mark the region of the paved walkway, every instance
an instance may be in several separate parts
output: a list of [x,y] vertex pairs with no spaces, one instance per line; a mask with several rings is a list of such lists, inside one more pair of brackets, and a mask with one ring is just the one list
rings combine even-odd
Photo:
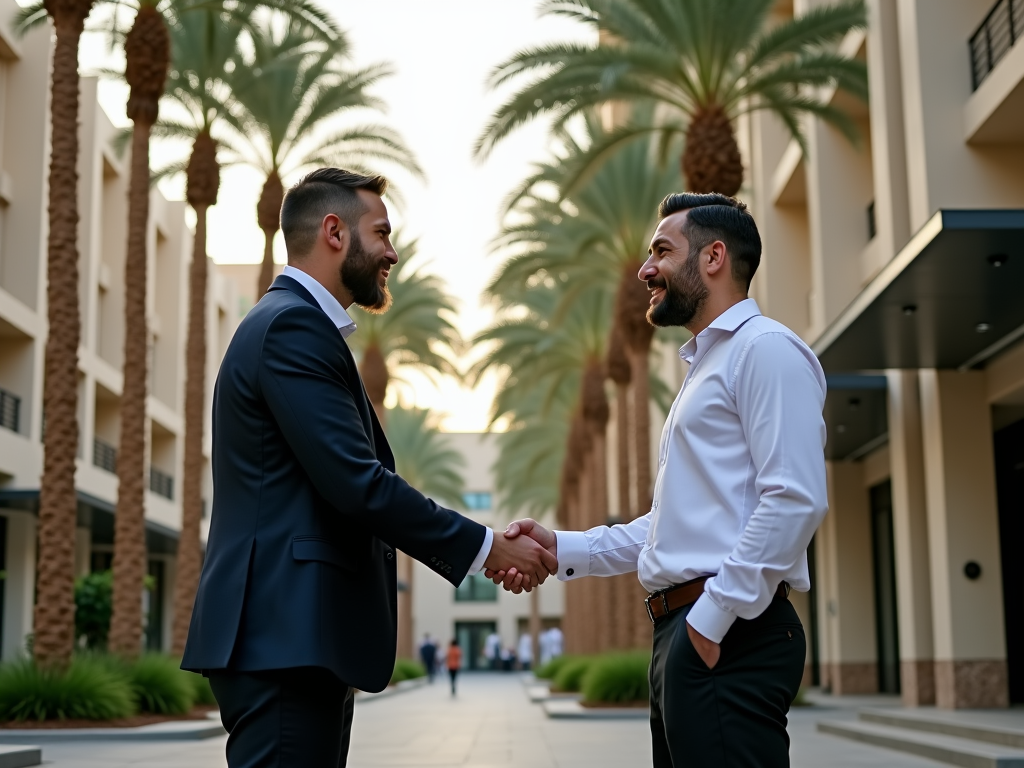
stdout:
[[[443,682],[357,705],[350,768],[632,768],[650,765],[649,731],[645,720],[603,721],[547,720],[539,706],[529,703],[517,675],[464,675],[457,698],[452,698]],[[225,737],[192,743],[93,743],[44,745],[44,763],[55,768],[122,768],[135,765],[156,768],[225,768],[224,751]],[[820,718],[847,719],[855,716],[853,710],[812,707],[794,710],[791,719],[793,768],[878,768],[936,768],[941,764],[817,733],[814,726]]]

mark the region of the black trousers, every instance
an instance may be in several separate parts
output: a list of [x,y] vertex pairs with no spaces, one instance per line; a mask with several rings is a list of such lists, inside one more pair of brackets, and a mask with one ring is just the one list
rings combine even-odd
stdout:
[[650,671],[653,760],[654,768],[787,768],[789,764],[789,738],[786,730],[788,710],[798,691],[805,664],[806,643],[803,628],[793,607],[787,599],[776,598],[759,618],[736,621],[722,641],[720,660],[713,670],[707,668],[688,638],[686,619],[690,605],[660,620],[654,630],[653,656]]
[[210,673],[210,684],[220,707],[221,717],[228,734],[227,759],[229,768],[344,768],[347,762],[353,713],[353,689],[342,683],[329,670],[317,668],[302,668],[257,672],[215,671]]

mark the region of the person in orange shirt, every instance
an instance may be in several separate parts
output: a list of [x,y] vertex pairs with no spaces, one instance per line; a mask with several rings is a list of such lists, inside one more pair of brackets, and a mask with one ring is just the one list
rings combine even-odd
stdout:
[[457,638],[452,638],[446,657],[446,663],[450,678],[452,695],[456,696],[456,685],[458,673],[461,666],[462,658],[462,652]]

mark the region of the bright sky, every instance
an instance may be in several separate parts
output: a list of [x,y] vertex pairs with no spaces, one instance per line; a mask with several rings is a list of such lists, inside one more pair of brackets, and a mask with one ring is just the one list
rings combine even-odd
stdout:
[[[486,91],[485,80],[493,67],[519,49],[554,40],[585,39],[585,30],[561,18],[538,18],[536,0],[371,0],[321,0],[323,7],[331,9],[352,40],[356,62],[363,65],[383,60],[392,62],[397,73],[375,89],[390,107],[383,120],[399,130],[427,173],[425,184],[403,177],[398,179],[406,202],[404,212],[392,214],[407,235],[420,238],[420,262],[429,262],[429,270],[443,277],[460,303],[459,328],[467,338],[487,324],[491,311],[480,303],[480,293],[497,264],[488,254],[488,245],[497,231],[499,205],[508,192],[546,152],[546,126],[539,123],[524,128],[501,144],[484,164],[471,159],[472,145],[501,98]],[[263,237],[255,222],[255,207],[263,179],[247,168],[229,168],[223,174],[219,202],[209,214],[209,253],[219,263],[258,262],[262,257]],[[402,373],[412,386],[394,388],[404,404],[430,408],[443,416],[442,427],[449,431],[480,431],[485,429],[494,389],[493,379],[471,390],[450,379],[435,386],[423,376]],[[116,124],[125,124],[126,86],[108,81],[100,89],[101,104]],[[82,71],[114,65],[96,36],[83,42]],[[180,150],[154,147],[153,165],[162,165]],[[183,182],[164,188],[168,197],[183,198]],[[278,238],[276,258],[284,262],[283,242]]]

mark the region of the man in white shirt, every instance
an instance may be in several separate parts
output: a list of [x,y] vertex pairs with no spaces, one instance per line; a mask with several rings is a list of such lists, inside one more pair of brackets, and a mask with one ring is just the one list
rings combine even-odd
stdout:
[[[824,457],[825,427],[821,417],[827,385],[814,353],[789,329],[762,316],[747,291],[760,259],[761,243],[754,220],[741,202],[721,195],[675,194],[663,200],[649,256],[638,275],[653,292],[647,319],[656,326],[685,326],[694,336],[679,352],[689,369],[663,430],[651,512],[627,524],[575,532],[549,532],[530,519],[511,524],[505,536],[530,535],[557,556],[560,580],[635,572],[648,592],[647,608],[655,627],[651,677],[651,723],[655,767],[789,766],[786,715],[800,683],[807,653],[803,628],[787,597],[790,588],[806,591],[810,586],[805,550],[827,509]],[[515,590],[514,572],[487,573]]]

